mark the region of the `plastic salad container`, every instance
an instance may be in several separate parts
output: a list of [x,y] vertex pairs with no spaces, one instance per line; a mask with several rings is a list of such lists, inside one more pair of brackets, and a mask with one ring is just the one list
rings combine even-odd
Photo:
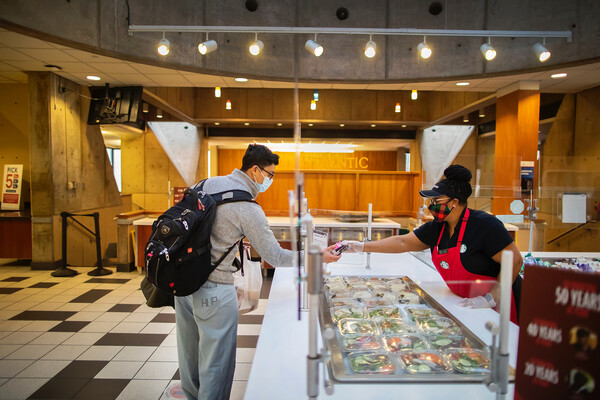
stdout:
[[426,318],[434,316],[441,316],[441,313],[429,307],[424,305],[418,306],[408,306],[404,308],[404,309],[408,316],[414,320],[418,318]]
[[368,315],[370,319],[385,318],[399,318],[403,317],[403,315],[398,307],[392,306],[388,306],[386,307],[371,307],[367,308]]
[[345,290],[330,290],[327,294],[327,295],[329,299],[340,298],[351,298],[352,296],[350,292]]
[[390,291],[384,290],[372,290],[372,296],[377,299],[385,299],[389,300],[393,302],[396,302],[396,295]]
[[343,319],[338,322],[338,327],[339,331],[342,335],[353,334],[377,334],[377,328],[374,322],[369,320],[361,319]]
[[421,299],[419,295],[415,292],[411,290],[403,290],[399,291],[393,291],[396,296],[398,303],[403,304],[417,304],[421,303]]
[[345,318],[366,319],[368,315],[364,307],[358,306],[353,307],[345,306],[337,307],[331,308],[331,313],[333,321],[337,322]]
[[341,307],[345,306],[354,307],[359,307],[360,303],[355,299],[347,298],[334,298],[330,300],[330,307]]
[[398,335],[387,335],[383,336],[383,342],[385,347],[387,351],[394,353],[403,350],[412,350],[429,349],[430,346],[427,340],[422,336],[418,334],[402,334]]
[[349,334],[342,337],[342,344],[343,350],[348,352],[359,351],[376,351],[381,349],[382,347],[381,343],[377,336],[372,335]]
[[382,334],[393,334],[416,333],[416,326],[408,323],[401,319],[387,318],[385,319],[377,320],[377,324]]
[[366,299],[362,300],[362,304],[369,308],[378,307],[382,307],[393,306],[394,303],[391,300],[387,299],[378,299],[373,298],[369,299]]
[[433,348],[440,350],[444,350],[450,348],[462,348],[466,347],[466,341],[464,337],[459,335],[430,335],[428,337],[429,341]]
[[400,352],[399,358],[405,371],[412,374],[445,374],[451,372],[452,368],[449,363],[441,353],[434,350],[411,350]]
[[421,318],[417,319],[417,324],[419,328],[424,334],[429,335],[461,335],[461,329],[457,326],[453,320],[448,318],[442,317],[430,317],[428,318]]
[[489,373],[490,361],[483,351],[467,349],[451,349],[445,352],[453,368],[458,372],[466,374],[484,374]]
[[355,373],[364,374],[362,373],[380,374],[382,373],[387,374],[395,373],[396,368],[390,356],[384,353],[364,352],[358,353],[349,353],[348,358],[351,368]]
[[373,294],[370,291],[366,290],[359,290],[357,291],[353,291],[351,295],[351,297],[361,300],[364,299],[369,299],[373,298]]
[[354,291],[367,291],[370,289],[369,288],[366,283],[361,281],[362,282],[358,282],[348,283],[348,289]]

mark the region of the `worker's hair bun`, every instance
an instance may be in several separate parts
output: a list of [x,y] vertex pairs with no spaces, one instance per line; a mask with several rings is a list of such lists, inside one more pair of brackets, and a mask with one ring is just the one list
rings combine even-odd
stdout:
[[461,165],[451,165],[444,170],[444,175],[447,179],[456,181],[469,183],[472,177],[470,170]]

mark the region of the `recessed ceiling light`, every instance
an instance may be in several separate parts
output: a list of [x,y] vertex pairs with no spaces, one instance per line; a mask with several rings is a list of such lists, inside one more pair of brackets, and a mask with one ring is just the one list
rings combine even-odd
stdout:
[[345,127],[345,124],[342,123],[338,125],[341,127]]
[[313,126],[313,123],[309,123],[308,126],[311,127]]
[[85,77],[87,78],[86,79],[94,81],[98,81],[102,79],[101,78],[97,76],[93,75],[89,75]]
[[218,126],[221,124],[219,122],[215,122],[214,125]]
[[457,81],[456,86],[467,86],[471,84],[468,82],[458,82]]
[[240,77],[233,79],[237,82],[247,82],[248,80],[247,78]]
[[407,127],[407,125],[403,124],[402,127],[403,128]]
[[372,128],[376,127],[376,124],[371,124],[371,127],[374,127]]
[[553,74],[552,73],[551,78],[557,79],[555,78],[563,78],[567,76],[567,73],[555,73],[557,74]]
[[277,123],[277,126],[282,126],[282,123]]
[[249,126],[251,124],[249,122],[245,122],[244,124],[245,126]]

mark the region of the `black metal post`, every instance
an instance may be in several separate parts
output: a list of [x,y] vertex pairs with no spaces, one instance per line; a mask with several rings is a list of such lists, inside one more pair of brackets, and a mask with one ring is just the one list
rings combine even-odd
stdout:
[[62,267],[51,273],[52,276],[59,277],[67,277],[76,275],[79,273],[75,270],[67,268],[67,247],[66,243],[67,237],[67,221],[68,213],[65,212],[61,212],[62,224]]
[[95,226],[95,234],[97,257],[97,268],[87,273],[90,276],[101,276],[105,275],[112,274],[112,271],[102,267],[102,263],[101,248],[99,226],[99,212],[94,212],[93,214]]

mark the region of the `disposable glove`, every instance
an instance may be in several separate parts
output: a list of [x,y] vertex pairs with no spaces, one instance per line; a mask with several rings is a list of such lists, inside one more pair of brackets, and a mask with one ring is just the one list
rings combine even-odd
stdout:
[[347,246],[345,250],[342,252],[351,253],[362,253],[363,251],[364,246],[364,242],[360,241],[343,241],[342,243]]
[[484,296],[478,296],[471,298],[466,298],[460,301],[457,305],[461,307],[469,308],[473,309],[482,308],[493,308],[496,306],[496,302],[490,292]]

